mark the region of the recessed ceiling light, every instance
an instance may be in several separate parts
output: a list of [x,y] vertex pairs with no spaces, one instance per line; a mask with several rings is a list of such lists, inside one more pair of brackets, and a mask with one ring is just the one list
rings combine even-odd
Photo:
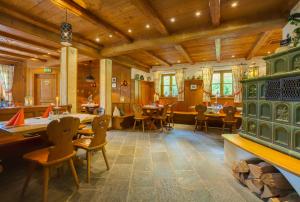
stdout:
[[177,60],[177,63],[181,63],[181,60]]
[[109,34],[109,38],[112,38],[114,36],[111,34]]
[[150,29],[150,25],[148,24],[147,23],[145,27],[148,29]]
[[196,17],[198,17],[202,14],[201,13],[200,11],[196,11],[195,14]]
[[271,54],[271,52],[269,51],[266,53]]
[[235,58],[235,55],[230,56],[233,58]]
[[52,53],[49,52],[46,54],[50,55]]
[[176,20],[173,16],[171,19],[170,17],[170,22],[174,23]]
[[128,33],[132,33],[132,30],[130,29],[128,29]]
[[234,8],[237,7],[238,3],[237,1],[236,1],[232,3],[231,6],[232,7]]
[[98,36],[95,40],[97,41],[95,42],[99,42],[100,40],[100,38]]

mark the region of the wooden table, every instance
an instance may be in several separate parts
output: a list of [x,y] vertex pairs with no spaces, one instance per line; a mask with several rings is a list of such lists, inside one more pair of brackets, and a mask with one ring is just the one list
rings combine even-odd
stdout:
[[[39,132],[46,131],[47,127],[47,125],[52,121],[47,118],[35,117],[36,118],[31,118],[25,119],[25,124],[21,126],[13,127],[9,127],[5,126],[5,123],[7,122],[0,122],[0,133],[3,134],[10,135],[14,135],[19,134],[17,135],[22,135],[30,133],[35,133]],[[85,114],[70,114],[66,116],[70,116],[77,117],[79,118],[81,123],[91,122],[95,115]]]
[[[152,115],[157,114],[159,115],[159,111],[160,111],[165,107],[162,105],[157,106],[149,105],[145,105],[142,107],[144,114],[144,115],[152,117],[150,116],[154,116]],[[157,128],[155,124],[151,121],[148,121],[146,124],[147,128],[151,130],[156,130]]]

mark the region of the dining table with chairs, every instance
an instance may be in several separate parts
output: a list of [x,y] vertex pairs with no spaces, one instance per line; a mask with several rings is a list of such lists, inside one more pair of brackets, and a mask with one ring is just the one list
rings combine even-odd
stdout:
[[42,167],[43,185],[43,201],[48,201],[48,187],[50,176],[50,170],[57,169],[66,165],[68,165],[77,188],[79,188],[79,178],[76,171],[76,164],[73,159],[77,159],[76,155],[79,148],[86,152],[86,173],[86,180],[89,184],[91,175],[91,155],[98,151],[101,151],[108,171],[110,169],[106,153],[105,147],[107,143],[106,134],[110,120],[110,116],[106,115],[76,114],[61,114],[45,118],[40,117],[24,118],[24,124],[16,126],[7,126],[7,121],[0,122],[0,134],[10,140],[2,141],[2,146],[0,140],[0,147],[13,142],[11,141],[19,141],[41,136],[45,136],[47,137],[41,140],[47,142],[40,148],[31,148],[31,150],[23,154],[23,159],[28,162],[28,174],[25,180],[21,194],[21,198],[23,197],[29,184],[31,177],[38,166]]

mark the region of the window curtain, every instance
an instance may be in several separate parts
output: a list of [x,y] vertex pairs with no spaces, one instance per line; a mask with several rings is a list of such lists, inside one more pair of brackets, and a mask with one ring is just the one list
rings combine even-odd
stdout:
[[242,84],[239,82],[242,80],[243,74],[243,67],[241,66],[233,66],[232,68],[233,84],[234,103],[241,103],[242,101]]
[[204,91],[203,96],[203,102],[210,102],[211,100],[212,81],[213,73],[213,68],[209,67],[205,68],[203,68],[203,93]]
[[159,101],[159,99],[161,91],[161,73],[157,71],[158,72],[154,72],[154,80],[155,90],[154,97],[154,101]]
[[3,91],[4,99],[10,103],[12,100],[12,88],[13,84],[14,70],[14,66],[10,65],[1,65],[0,63],[0,79]]
[[184,101],[184,69],[178,69],[180,70],[176,70],[176,74],[175,75],[178,91],[178,101]]

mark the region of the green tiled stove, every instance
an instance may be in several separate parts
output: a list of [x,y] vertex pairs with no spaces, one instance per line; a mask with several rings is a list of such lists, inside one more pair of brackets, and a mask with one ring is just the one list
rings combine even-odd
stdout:
[[266,76],[250,79],[246,79],[242,81],[243,87],[243,107],[242,128],[239,135],[249,139],[300,159],[300,46],[286,51],[274,54],[264,58],[266,62],[267,72]]

